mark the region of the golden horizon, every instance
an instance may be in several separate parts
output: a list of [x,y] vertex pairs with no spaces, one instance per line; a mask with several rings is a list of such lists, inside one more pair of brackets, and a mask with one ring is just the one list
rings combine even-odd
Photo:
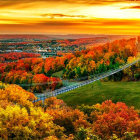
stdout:
[[30,0],[31,1],[23,0],[22,1],[16,0],[14,2],[11,0],[5,0],[7,1],[0,0],[0,7],[1,5],[0,14],[0,34],[8,33],[13,34],[17,33],[20,34],[26,33],[35,34],[136,34],[140,34],[140,0],[99,0],[90,0],[92,1],[84,0],[76,0],[78,1],[70,0]]

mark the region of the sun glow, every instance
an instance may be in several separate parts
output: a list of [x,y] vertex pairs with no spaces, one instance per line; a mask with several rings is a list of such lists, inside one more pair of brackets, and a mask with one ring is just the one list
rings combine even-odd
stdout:
[[[34,3],[32,0],[28,3],[27,1],[23,0],[23,2],[14,3],[12,4],[1,6],[0,13],[0,32],[4,32],[5,30],[13,32],[18,31],[26,31],[30,32],[49,33],[76,33],[106,33],[106,29],[108,29],[108,32],[113,33],[120,32],[120,34],[128,32],[133,33],[140,32],[139,25],[140,27],[140,8],[139,3],[134,2],[124,2],[112,0],[112,4],[110,0],[103,0],[110,3],[96,4],[86,3],[82,4],[83,0],[72,1],[72,0],[66,1],[68,0],[63,0],[56,2],[56,0],[51,0],[46,1],[42,0],[36,0]],[[7,0],[7,2],[12,2],[9,0]]]
[[109,18],[124,19],[140,19],[140,10],[134,9],[123,9],[123,7],[129,7],[137,5],[134,3],[129,4],[131,3],[128,4],[116,4],[108,6],[93,6],[88,8],[81,11],[82,14],[87,15],[90,17],[103,18]]

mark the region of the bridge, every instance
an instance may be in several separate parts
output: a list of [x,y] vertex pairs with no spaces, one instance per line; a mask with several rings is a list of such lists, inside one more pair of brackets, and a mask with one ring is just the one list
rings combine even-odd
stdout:
[[[140,58],[131,63],[123,65],[116,69],[110,70],[106,72],[100,74],[89,76],[91,77],[90,79],[79,82],[76,83],[76,84],[69,86],[63,87],[59,89],[49,92],[46,92],[42,94],[40,94],[37,96],[38,98],[37,100],[33,100],[35,101],[33,102],[42,101],[44,102],[46,98],[53,97],[51,96],[56,96],[63,93],[70,91],[75,89],[89,84],[99,80],[105,78],[121,71],[127,68],[128,68],[133,65],[140,61]],[[82,79],[81,80],[89,78],[87,77],[82,77]],[[62,81],[65,82],[65,81],[66,80]]]

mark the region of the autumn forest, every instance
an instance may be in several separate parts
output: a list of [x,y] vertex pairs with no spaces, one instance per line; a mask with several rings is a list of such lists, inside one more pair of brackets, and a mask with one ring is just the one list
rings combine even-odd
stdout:
[[0,0],[0,140],[140,140],[140,0]]
[[[116,139],[125,140],[140,138],[140,121],[139,110],[138,110],[119,101],[114,103],[108,99],[101,103],[89,105],[82,104],[75,107],[69,106],[62,100],[55,97],[46,98],[44,101],[38,100],[39,94],[44,94],[47,90],[54,91],[64,86],[65,84],[64,80],[79,82],[89,79],[101,73],[104,73],[114,69],[117,69],[136,60],[139,54],[139,50],[136,38],[132,38],[128,39],[121,39],[99,45],[94,46],[93,39],[82,39],[73,41],[77,46],[85,45],[82,50],[65,52],[59,49],[57,56],[43,58],[41,53],[21,52],[6,52],[0,54],[0,108],[0,138],[5,139],[26,139],[65,140],[118,140]],[[112,81],[116,82],[118,81],[127,82],[131,81],[138,82],[140,79],[140,62],[137,63],[121,71],[106,78],[102,79],[102,82]],[[52,43],[56,45],[58,44],[64,48],[68,46],[73,47],[70,40],[57,40]],[[61,72],[61,76],[56,74]]]

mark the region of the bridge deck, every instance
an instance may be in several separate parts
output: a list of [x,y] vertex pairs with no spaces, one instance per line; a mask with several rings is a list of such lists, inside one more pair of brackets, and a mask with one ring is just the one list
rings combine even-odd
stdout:
[[125,65],[120,67],[120,68],[113,70],[100,74],[99,74],[95,76],[92,77],[94,78],[87,80],[83,81],[79,83],[77,83],[74,85],[60,88],[60,89],[55,90],[51,92],[47,92],[39,95],[37,100],[33,101],[35,102],[43,100],[41,101],[43,101],[47,98],[54,96],[56,96],[65,92],[67,92],[83,86],[94,82],[107,77],[119,72],[135,64],[140,61],[140,59],[137,59],[137,60],[129,64],[125,64]]

